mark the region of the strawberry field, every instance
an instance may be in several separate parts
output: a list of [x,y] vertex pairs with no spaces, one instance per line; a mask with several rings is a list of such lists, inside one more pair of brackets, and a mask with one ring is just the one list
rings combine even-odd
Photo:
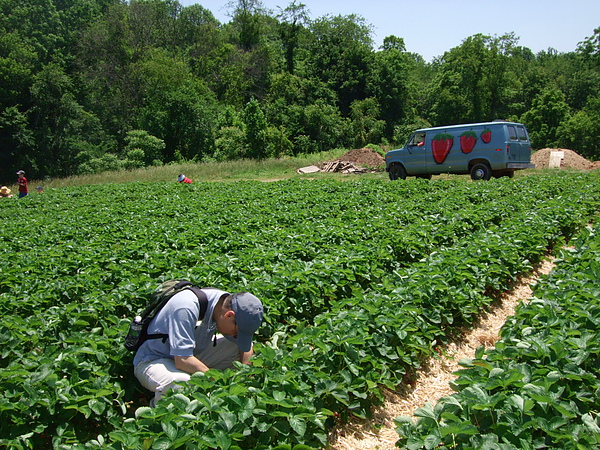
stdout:
[[[596,219],[600,202],[600,177],[593,173],[499,179],[484,183],[413,180],[397,184],[377,180],[198,183],[191,185],[134,183],[53,190],[26,198],[1,200],[0,327],[0,448],[155,448],[322,448],[329,428],[353,416],[368,417],[372,406],[382,401],[382,387],[392,388],[410,380],[420,363],[508,289],[513,281]],[[199,284],[252,292],[262,299],[267,312],[257,340],[255,364],[232,371],[194,375],[189,383],[151,409],[144,406],[147,394],[133,378],[132,355],[122,346],[128,323],[161,280],[184,277]],[[434,432],[405,429],[409,448],[427,448]],[[514,323],[517,330],[538,319],[530,313]],[[470,420],[453,411],[458,427]],[[591,412],[586,423],[596,421]]]

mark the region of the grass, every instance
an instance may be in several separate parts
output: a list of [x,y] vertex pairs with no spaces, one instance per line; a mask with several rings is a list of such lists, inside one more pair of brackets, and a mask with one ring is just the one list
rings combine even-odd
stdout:
[[[337,178],[342,179],[359,177],[388,179],[386,171],[371,174],[349,175],[337,173],[298,174],[297,170],[302,167],[319,164],[338,158],[348,151],[344,149],[336,149],[327,152],[293,157],[260,160],[242,160],[206,163],[173,163],[161,166],[144,168],[127,171],[118,171],[89,175],[81,175],[55,179],[39,180],[29,180],[29,191],[35,193],[36,186],[41,186],[45,189],[53,189],[74,186],[136,182],[176,182],[178,175],[183,173],[194,181],[233,182],[243,180],[273,181],[292,178],[303,178],[307,179],[324,178]],[[16,184],[8,187],[15,193],[19,192]]]
[[[29,193],[36,193],[36,187],[41,185],[45,189],[57,189],[65,187],[101,184],[109,184],[133,182],[176,182],[178,174],[183,173],[194,181],[231,182],[244,180],[273,181],[294,178],[312,179],[331,178],[343,180],[359,178],[366,178],[388,180],[388,174],[384,170],[374,173],[349,174],[333,173],[298,174],[297,170],[302,167],[317,165],[339,158],[349,150],[346,149],[335,149],[330,151],[302,156],[260,160],[241,160],[221,162],[201,163],[188,162],[184,163],[173,163],[161,166],[144,168],[127,171],[118,171],[89,175],[81,175],[62,178],[42,180],[29,180]],[[469,178],[468,175],[442,175],[432,177],[436,179]],[[538,172],[535,170],[517,171],[516,176],[526,176]],[[18,194],[18,188],[16,184],[8,186],[14,194]]]

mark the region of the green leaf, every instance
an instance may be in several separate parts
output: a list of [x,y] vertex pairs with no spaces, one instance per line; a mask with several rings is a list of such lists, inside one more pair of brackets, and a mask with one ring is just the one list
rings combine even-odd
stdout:
[[289,422],[291,427],[298,435],[303,437],[305,435],[307,427],[306,421],[300,417],[296,416],[290,416],[289,418]]
[[90,399],[92,400],[89,400],[88,404],[90,408],[94,413],[98,415],[102,415],[104,412],[106,408],[106,402],[95,399]]

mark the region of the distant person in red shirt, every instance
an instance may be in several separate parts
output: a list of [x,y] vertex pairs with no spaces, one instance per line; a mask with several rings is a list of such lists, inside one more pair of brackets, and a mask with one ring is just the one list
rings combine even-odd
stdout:
[[25,173],[22,169],[17,172],[18,177],[17,184],[18,184],[19,194],[19,199],[28,195],[28,189],[27,180],[25,177]]
[[180,174],[178,177],[178,181],[179,183],[192,184],[192,180],[187,177],[183,174]]

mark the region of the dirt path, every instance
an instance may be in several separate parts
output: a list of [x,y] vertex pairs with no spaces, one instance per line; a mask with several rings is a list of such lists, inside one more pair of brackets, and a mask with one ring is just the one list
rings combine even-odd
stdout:
[[460,369],[458,361],[464,358],[474,358],[475,351],[479,346],[492,347],[499,338],[498,334],[507,317],[513,315],[516,307],[521,301],[529,299],[532,294],[531,286],[542,275],[548,274],[554,266],[551,261],[543,261],[530,276],[520,279],[514,287],[502,300],[501,304],[496,306],[488,313],[483,315],[474,329],[468,333],[462,341],[448,345],[443,356],[437,359],[432,358],[419,373],[415,384],[397,392],[385,392],[386,403],[375,410],[373,420],[369,421],[356,421],[334,429],[329,436],[329,448],[333,450],[355,450],[359,449],[396,450],[395,443],[398,439],[393,419],[399,416],[413,416],[413,411],[429,402],[436,404],[438,399],[453,393],[448,382],[455,378],[453,372]]

